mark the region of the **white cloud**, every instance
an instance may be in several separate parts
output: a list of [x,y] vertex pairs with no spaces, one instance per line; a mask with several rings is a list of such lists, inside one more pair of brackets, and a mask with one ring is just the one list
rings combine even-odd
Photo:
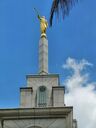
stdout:
[[65,101],[66,105],[68,105],[73,106],[74,112],[74,118],[76,118],[78,122],[78,127],[81,128],[95,128],[96,126],[96,93],[95,89],[96,85],[96,82],[90,82],[89,84],[89,75],[88,73],[84,73],[83,71],[86,67],[87,66],[92,66],[92,64],[85,60],[84,59],[79,62],[76,60],[72,58],[68,58],[66,62],[63,66],[63,68],[69,69],[74,72],[64,81],[64,85],[66,85],[68,91],[65,96]]

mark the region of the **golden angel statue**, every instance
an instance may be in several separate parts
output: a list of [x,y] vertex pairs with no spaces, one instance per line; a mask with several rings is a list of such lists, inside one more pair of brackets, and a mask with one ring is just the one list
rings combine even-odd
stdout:
[[46,19],[45,20],[45,16],[40,17],[38,14],[38,19],[40,20],[40,24],[41,36],[44,35],[46,36],[46,30],[48,26],[48,23]]
[[43,16],[41,17],[35,7],[34,9],[40,22],[40,25],[41,37],[46,37],[46,30],[48,26],[48,23],[45,17],[46,16]]

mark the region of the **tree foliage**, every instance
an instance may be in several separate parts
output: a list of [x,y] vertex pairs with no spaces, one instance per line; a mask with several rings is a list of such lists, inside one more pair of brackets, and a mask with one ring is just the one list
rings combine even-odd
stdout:
[[59,11],[63,12],[62,13],[63,19],[64,19],[66,15],[67,17],[71,9],[75,4],[78,0],[53,0],[52,6],[51,7],[50,16],[49,23],[51,27],[52,25],[52,23],[54,14],[55,12],[58,16],[60,12]]

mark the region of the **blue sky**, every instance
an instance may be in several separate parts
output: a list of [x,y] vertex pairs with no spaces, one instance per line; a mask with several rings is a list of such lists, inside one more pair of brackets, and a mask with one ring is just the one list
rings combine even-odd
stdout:
[[[45,15],[47,19],[48,20],[50,12],[50,9],[52,1],[50,0],[41,0],[37,1],[31,0],[0,0],[0,108],[15,107],[19,107],[19,88],[22,87],[26,86],[26,75],[29,74],[33,74],[38,73],[38,44],[40,37],[39,27],[39,23],[38,19],[37,19],[33,9],[34,7],[38,9],[41,15]],[[69,17],[68,17],[63,21],[61,17],[60,17],[58,21],[55,16],[53,22],[53,26],[52,28],[48,28],[47,33],[47,35],[49,43],[49,72],[52,73],[59,73],[61,78],[61,84],[67,76],[69,72],[65,70],[62,69],[62,66],[65,62],[68,57],[70,57],[74,58],[78,60],[85,59],[89,61],[89,62],[93,64],[93,67],[88,68],[88,73],[89,71],[91,75],[90,79],[95,81],[96,75],[96,1],[92,0],[81,0],[71,11]]]

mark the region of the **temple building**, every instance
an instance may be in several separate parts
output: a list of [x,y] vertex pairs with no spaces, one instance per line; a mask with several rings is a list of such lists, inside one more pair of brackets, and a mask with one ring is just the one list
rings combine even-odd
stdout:
[[65,102],[64,101],[64,96],[65,90],[64,86],[60,85],[59,75],[57,74],[52,74],[48,73],[48,42],[47,38],[45,34],[41,34],[41,36],[39,42],[39,70],[37,74],[31,75],[27,75],[26,78],[27,82],[27,86],[25,87],[21,87],[20,90],[20,108],[6,109],[0,109],[0,128],[77,128],[77,124],[76,120],[73,119],[73,107],[71,106],[66,106]]

